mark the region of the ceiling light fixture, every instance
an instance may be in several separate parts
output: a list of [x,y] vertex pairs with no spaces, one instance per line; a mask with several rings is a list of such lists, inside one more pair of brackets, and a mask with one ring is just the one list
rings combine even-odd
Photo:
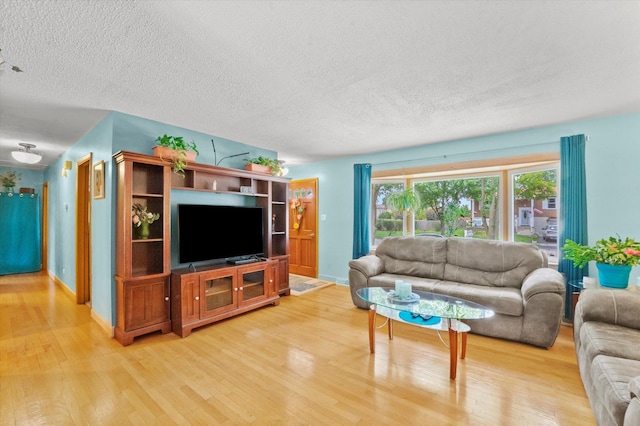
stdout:
[[23,147],[17,150],[11,152],[12,157],[17,161],[22,163],[29,164],[34,164],[39,162],[42,158],[42,154],[31,151],[31,148],[35,148],[35,145],[27,143],[19,143],[19,145]]

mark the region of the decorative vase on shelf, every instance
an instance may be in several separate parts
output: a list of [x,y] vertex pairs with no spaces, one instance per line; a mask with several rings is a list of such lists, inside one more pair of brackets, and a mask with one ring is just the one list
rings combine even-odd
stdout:
[[136,228],[139,239],[148,239],[150,234],[149,228],[149,224],[150,223],[142,222],[139,227]]
[[627,288],[630,274],[632,266],[626,265],[613,265],[602,263],[596,263],[600,285],[604,287],[614,288],[618,288],[622,289]]

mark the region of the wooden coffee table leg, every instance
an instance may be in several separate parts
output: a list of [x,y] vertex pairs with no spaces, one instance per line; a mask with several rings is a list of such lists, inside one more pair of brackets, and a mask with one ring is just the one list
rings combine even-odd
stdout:
[[466,332],[462,332],[461,339],[462,340],[461,353],[460,359],[465,359],[466,353],[467,337],[468,333]]
[[450,379],[455,380],[456,376],[457,368],[457,354],[458,336],[458,332],[452,328],[450,323],[449,328],[449,336],[450,358]]
[[390,318],[388,318],[388,335],[390,340],[394,339],[393,338],[393,320]]
[[375,305],[371,305],[370,307],[369,314],[369,320],[368,324],[369,332],[369,339],[370,351],[371,353],[375,353],[375,328],[376,310]]

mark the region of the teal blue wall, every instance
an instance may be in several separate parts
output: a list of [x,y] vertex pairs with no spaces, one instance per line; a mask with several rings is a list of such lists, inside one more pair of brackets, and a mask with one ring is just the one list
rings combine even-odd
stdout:
[[[48,270],[72,291],[76,293],[76,229],[75,225],[77,174],[76,162],[88,154],[92,155],[92,165],[101,160],[105,161],[105,181],[110,182],[112,171],[111,163],[112,117],[108,115],[104,120],[86,134],[71,148],[64,153],[45,170],[45,180],[49,185],[49,227]],[[106,186],[105,199],[92,200],[91,206],[92,238],[92,293],[91,297],[92,309],[106,321],[111,321],[113,292],[112,287],[114,259],[112,226],[114,218],[113,207],[114,199],[111,187]],[[65,160],[72,161],[73,166],[65,178],[60,174]]]
[[[116,199],[114,191],[116,187],[112,155],[116,152],[124,150],[151,155],[156,137],[165,133],[184,137],[186,141],[195,141],[200,152],[196,162],[206,164],[214,164],[214,152],[210,139],[215,138],[218,163],[225,156],[249,151],[247,155],[223,160],[220,166],[244,169],[244,158],[259,156],[276,157],[275,152],[178,127],[121,113],[112,112],[44,171],[34,175],[33,182],[38,182],[41,189],[43,180],[49,183],[50,204],[49,217],[50,230],[49,241],[49,271],[72,291],[76,291],[75,213],[77,174],[74,163],[91,152],[93,164],[103,160],[105,164],[105,199],[92,199],[92,310],[107,323],[115,324],[115,208]],[[174,190],[171,195],[172,201],[172,268],[179,267],[177,252],[177,203],[187,203],[243,205],[256,205],[251,197],[235,196]],[[74,167],[65,178],[61,176],[62,163],[66,160],[72,160]]]
[[[559,137],[582,133],[589,136],[586,155],[589,227],[590,242],[606,236],[618,234],[640,239],[640,227],[638,220],[640,209],[640,180],[637,175],[640,165],[640,113],[593,120],[568,123],[540,128],[371,154],[367,154],[292,167],[288,177],[295,178],[317,177],[319,182],[319,212],[326,215],[326,221],[319,221],[319,274],[321,278],[346,284],[352,245],[353,199],[353,164],[367,162],[374,163],[373,171],[542,152],[559,151]],[[75,166],[66,179],[59,174],[64,160],[74,162],[92,152],[92,163],[105,160],[106,199],[92,201],[93,309],[104,320],[115,325],[115,286],[113,278],[115,271],[115,198],[112,154],[122,149],[150,155],[156,137],[164,133],[184,136],[188,140],[195,140],[200,151],[199,163],[214,164],[214,157],[210,139],[215,137],[218,161],[225,156],[247,151],[250,157],[261,155],[275,157],[275,153],[237,142],[120,113],[113,113],[83,137],[43,172],[19,169],[25,179],[20,185],[34,187],[41,193],[42,182],[49,182],[50,200],[49,270],[75,293],[75,201],[76,177]],[[172,223],[176,224],[176,204],[182,202],[249,205],[253,202],[249,197],[232,197],[173,190],[172,195]],[[224,160],[220,166],[242,168],[244,156]],[[175,226],[172,226],[172,267],[178,267]],[[632,283],[638,278],[638,268],[633,268]],[[589,275],[596,276],[595,267]]]
[[[640,112],[601,119],[566,123],[546,127],[426,145],[413,148],[394,150],[290,167],[289,177],[293,179],[318,178],[319,186],[319,215],[326,215],[326,221],[319,221],[319,274],[320,278],[344,284],[348,282],[348,262],[351,258],[353,226],[353,163],[372,163],[374,171],[504,157],[527,154],[549,152],[559,152],[559,137],[585,133],[588,137],[586,155],[589,233],[590,244],[597,239],[617,234],[640,240]],[[631,282],[636,283],[639,268],[633,268]],[[596,277],[595,266],[589,274]]]
[[[175,136],[182,136],[186,142],[195,142],[199,152],[197,159],[198,163],[214,165],[214,157],[221,167],[244,169],[244,159],[259,156],[275,157],[277,153],[242,143],[163,123],[120,113],[113,112],[114,124],[113,153],[123,150],[133,151],[151,155],[157,137],[164,134]],[[226,156],[243,153],[248,151],[249,154],[222,160]],[[215,158],[211,139],[215,142],[217,156]]]

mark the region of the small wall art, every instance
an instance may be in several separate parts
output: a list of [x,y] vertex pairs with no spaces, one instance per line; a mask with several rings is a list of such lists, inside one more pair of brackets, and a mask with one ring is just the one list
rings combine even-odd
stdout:
[[94,164],[93,169],[93,199],[105,199],[105,178],[104,161],[101,161]]

